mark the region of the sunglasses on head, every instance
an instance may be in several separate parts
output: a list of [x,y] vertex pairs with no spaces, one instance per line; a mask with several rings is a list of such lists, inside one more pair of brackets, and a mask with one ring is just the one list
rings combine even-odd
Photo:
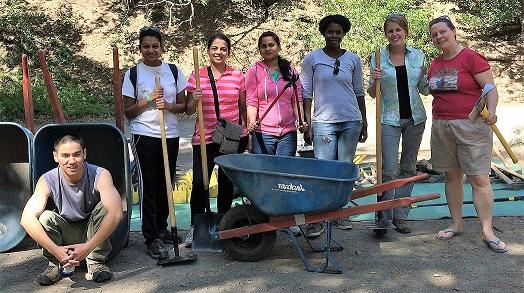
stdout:
[[144,27],[140,29],[140,33],[149,32],[149,31],[156,32],[160,33],[160,29],[157,27],[151,27],[147,26],[145,27]]
[[340,62],[338,58],[335,61],[335,67],[334,65],[333,75],[338,75],[338,74],[340,70]]
[[451,19],[447,15],[443,15],[438,17],[430,21],[429,25],[430,27],[435,24],[441,22],[447,22],[451,23]]

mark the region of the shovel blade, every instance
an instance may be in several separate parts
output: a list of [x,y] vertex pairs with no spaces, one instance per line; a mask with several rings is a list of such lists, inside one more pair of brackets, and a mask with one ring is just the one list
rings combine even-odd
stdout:
[[485,97],[491,90],[495,88],[496,87],[492,84],[486,84],[483,89],[481,94],[479,98],[476,102],[471,112],[469,113],[468,117],[471,122],[474,123],[479,117],[485,106]]
[[220,227],[221,215],[213,213],[205,213],[203,214],[196,214],[194,220],[194,228],[193,241],[192,248],[194,252],[223,252],[222,244],[218,236],[219,228]]

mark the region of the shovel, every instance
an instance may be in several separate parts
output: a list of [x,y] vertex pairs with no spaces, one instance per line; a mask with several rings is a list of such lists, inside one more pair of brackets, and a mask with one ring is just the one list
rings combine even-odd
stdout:
[[[160,118],[160,124],[161,136],[163,159],[165,175],[166,190],[168,202],[169,212],[170,228],[174,246],[174,256],[171,256],[165,259],[159,259],[157,264],[164,266],[181,264],[188,263],[192,262],[196,260],[196,256],[192,254],[185,256],[181,256],[179,252],[178,241],[177,229],[172,194],[172,188],[170,172],[166,138],[165,127],[164,110],[159,110]],[[158,74],[155,79],[157,89],[160,88],[160,77]]]
[[[211,212],[209,201],[209,184],[207,162],[207,156],[205,138],[202,103],[200,98],[197,103],[199,131],[200,137],[200,144],[203,182],[204,186],[204,190],[207,196],[204,196],[207,202],[205,214],[198,214],[194,215],[194,228],[192,249],[196,252],[200,251],[209,252],[222,252],[222,246],[218,236],[221,217],[217,214]],[[198,54],[198,48],[193,46],[193,53],[194,69],[196,89],[200,89],[200,80]]]
[[[486,84],[483,89],[481,95],[475,104],[472,110],[468,116],[469,120],[473,123],[480,117],[486,119],[490,116],[486,106],[485,98],[488,93],[496,87],[492,84]],[[495,124],[491,124],[490,126],[496,135],[506,151],[514,163],[519,162],[505,139],[500,132],[498,128]]]

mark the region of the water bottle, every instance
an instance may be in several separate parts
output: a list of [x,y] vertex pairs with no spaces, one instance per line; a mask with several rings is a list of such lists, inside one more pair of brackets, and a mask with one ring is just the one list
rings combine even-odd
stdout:
[[73,275],[75,268],[75,267],[71,265],[67,266],[65,266],[61,265],[59,269],[59,274],[63,277],[69,277]]

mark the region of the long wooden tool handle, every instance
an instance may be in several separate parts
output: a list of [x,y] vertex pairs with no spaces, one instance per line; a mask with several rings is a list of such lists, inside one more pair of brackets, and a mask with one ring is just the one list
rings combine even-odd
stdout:
[[115,45],[112,50],[113,50],[113,90],[115,106],[115,122],[117,127],[123,132],[124,130],[123,101],[122,92],[122,86],[121,73],[119,65],[119,56],[118,49]]
[[[203,182],[204,186],[204,190],[208,190],[209,188],[208,170],[207,165],[207,155],[205,137],[204,121],[203,117],[202,100],[198,98],[197,108],[198,124],[199,128],[200,148],[201,152],[202,174]],[[200,79],[199,66],[198,47],[194,46],[193,49],[193,53],[194,69],[196,88],[200,90]]]
[[32,91],[31,82],[29,74],[28,67],[27,55],[23,53],[22,58],[22,71],[23,75],[22,80],[22,88],[24,108],[24,118],[26,126],[33,134],[35,130],[34,121],[34,111],[32,97]]
[[[173,188],[172,187],[170,171],[167,143],[165,127],[165,123],[164,110],[159,110],[160,122],[161,139],[163,159],[165,179],[166,191],[168,203],[170,223],[171,227],[176,227],[176,219],[174,213],[172,193]],[[161,85],[160,84],[160,76],[156,74],[155,80],[157,89],[160,89]]]
[[[381,105],[381,82],[379,78],[375,82],[376,107],[376,164],[377,180],[377,184],[382,183],[382,152],[381,131],[381,118],[382,114]],[[375,63],[377,69],[381,69],[381,59],[380,50],[375,52]]]
[[[502,135],[498,128],[495,124],[491,124],[490,126],[496,135],[506,151],[512,160],[512,162],[516,164],[518,161],[512,150],[509,145],[505,139]],[[489,112],[488,112],[486,107],[484,107],[483,111],[480,113],[483,118],[487,119],[489,116]]]
[[55,121],[60,124],[65,123],[65,120],[61,105],[57,95],[56,87],[48,69],[45,58],[44,52],[40,50],[37,52],[40,63],[41,70],[44,76],[44,80],[48,94],[50,98],[52,107],[54,111],[55,117]]

